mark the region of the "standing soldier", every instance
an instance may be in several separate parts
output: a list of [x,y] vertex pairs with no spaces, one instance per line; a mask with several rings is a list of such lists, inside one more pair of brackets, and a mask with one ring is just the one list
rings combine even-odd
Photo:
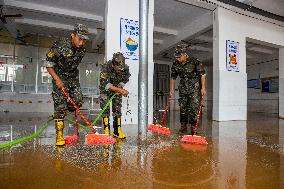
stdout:
[[[129,92],[127,90],[123,89],[124,85],[128,82],[131,75],[129,72],[129,66],[125,64],[125,58],[122,53],[118,52],[113,54],[113,58],[102,66],[102,70],[100,74],[100,105],[102,109],[107,102],[107,100],[115,93],[119,94],[112,100],[112,111],[114,119],[113,122],[113,129],[114,127],[113,135],[114,137],[122,139],[126,138],[126,134],[122,133],[121,126],[121,114],[122,100],[122,96],[127,96]],[[110,109],[108,108],[105,112],[103,116],[103,121],[105,135],[106,134],[110,135],[110,122],[109,124]]]
[[187,46],[183,45],[178,45],[175,50],[175,60],[171,68],[171,73],[170,92],[172,96],[174,93],[174,86],[175,80],[178,76],[180,77],[179,90],[180,119],[181,127],[179,131],[180,134],[187,134],[187,124],[189,123],[191,126],[191,134],[193,134],[193,130],[195,126],[197,119],[198,109],[200,104],[201,96],[205,95],[206,91],[206,76],[205,71],[200,61],[192,57],[189,57],[186,52]]
[[82,106],[82,94],[79,82],[79,73],[78,66],[84,56],[86,50],[85,50],[84,46],[88,37],[88,29],[85,25],[81,24],[75,24],[74,30],[71,34],[70,38],[64,38],[56,41],[48,52],[46,56],[47,56],[45,63],[47,70],[53,79],[53,90],[52,95],[54,103],[54,116],[56,131],[56,145],[61,146],[65,144],[65,141],[63,136],[64,122],[64,118],[67,114],[67,111],[72,112],[76,111],[71,103],[67,99],[63,93],[62,88],[64,87],[79,108]]

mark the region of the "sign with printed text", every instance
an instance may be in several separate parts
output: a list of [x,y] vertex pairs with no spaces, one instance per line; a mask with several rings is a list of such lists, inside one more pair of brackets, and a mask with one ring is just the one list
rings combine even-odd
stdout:
[[134,60],[138,60],[139,58],[139,22],[133,20],[121,18],[120,21],[120,52],[124,55],[126,59]]
[[239,72],[239,43],[234,41],[226,40],[226,68],[228,71],[232,71]]

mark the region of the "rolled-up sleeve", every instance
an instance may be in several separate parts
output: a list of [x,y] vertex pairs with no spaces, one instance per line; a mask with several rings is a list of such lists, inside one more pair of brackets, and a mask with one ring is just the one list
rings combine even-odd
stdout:
[[105,90],[109,90],[113,85],[112,83],[107,83],[105,87]]
[[50,67],[54,67],[55,63],[45,60],[44,61],[44,66],[48,68]]
[[59,56],[60,55],[58,46],[57,42],[55,42],[48,52],[46,54],[46,59],[44,61],[44,66],[47,67],[54,67],[54,66],[58,60]]
[[204,76],[206,76],[206,72],[203,64],[198,60],[196,61],[197,71],[199,74],[199,75]]
[[118,86],[123,88],[125,85],[125,83],[121,82],[118,84]]

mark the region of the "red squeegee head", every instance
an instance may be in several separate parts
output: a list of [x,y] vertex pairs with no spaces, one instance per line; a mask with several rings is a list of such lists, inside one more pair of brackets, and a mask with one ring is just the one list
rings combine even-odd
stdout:
[[[90,134],[86,135],[86,140],[87,144],[114,144],[116,142],[115,139],[107,135],[101,134],[97,134],[96,131],[91,124],[80,110],[79,108],[73,100],[66,91],[65,88],[62,88],[62,91],[74,107],[77,110],[81,117],[90,128],[91,130],[94,134]],[[75,137],[71,136],[67,141],[68,142],[75,140]],[[68,141],[69,140],[71,141]]]
[[194,130],[194,134],[192,135],[184,135],[181,140],[181,142],[187,143],[198,144],[208,144],[205,137],[196,135],[200,119],[201,110],[202,108],[202,103],[204,98],[204,94],[201,99],[199,108],[198,113],[196,124],[196,126]]
[[167,112],[168,108],[169,108],[170,102],[172,98],[172,96],[170,96],[167,103],[165,108],[164,111],[161,122],[160,124],[152,124],[148,125],[148,130],[156,133],[166,135],[170,135],[171,133],[169,128],[165,127],[162,126],[164,122]]

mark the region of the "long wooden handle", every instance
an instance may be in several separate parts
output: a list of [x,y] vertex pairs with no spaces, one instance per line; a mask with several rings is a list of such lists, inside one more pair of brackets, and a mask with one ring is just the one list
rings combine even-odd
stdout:
[[79,129],[78,126],[79,128],[78,121],[77,114],[75,110],[74,112],[74,115],[76,124],[75,135],[78,136],[79,136]]
[[198,127],[200,119],[201,109],[202,111],[202,106],[204,95],[201,97],[200,106],[199,107],[198,114],[196,124],[194,131],[195,133],[193,134],[196,134]]
[[116,95],[116,93],[114,93],[107,102],[105,106],[103,108],[99,113],[98,115],[92,123],[92,125],[95,125],[98,120],[109,106],[112,101]]
[[170,96],[167,103],[165,108],[164,111],[161,122],[161,126],[162,125],[166,116],[168,108],[169,107],[172,96],[171,94]]
[[62,91],[64,94],[75,108],[79,113],[81,117],[90,128],[92,132],[96,133],[96,131],[91,124],[86,118],[82,112],[81,112],[79,108],[69,95],[66,91],[64,87],[63,86]]

